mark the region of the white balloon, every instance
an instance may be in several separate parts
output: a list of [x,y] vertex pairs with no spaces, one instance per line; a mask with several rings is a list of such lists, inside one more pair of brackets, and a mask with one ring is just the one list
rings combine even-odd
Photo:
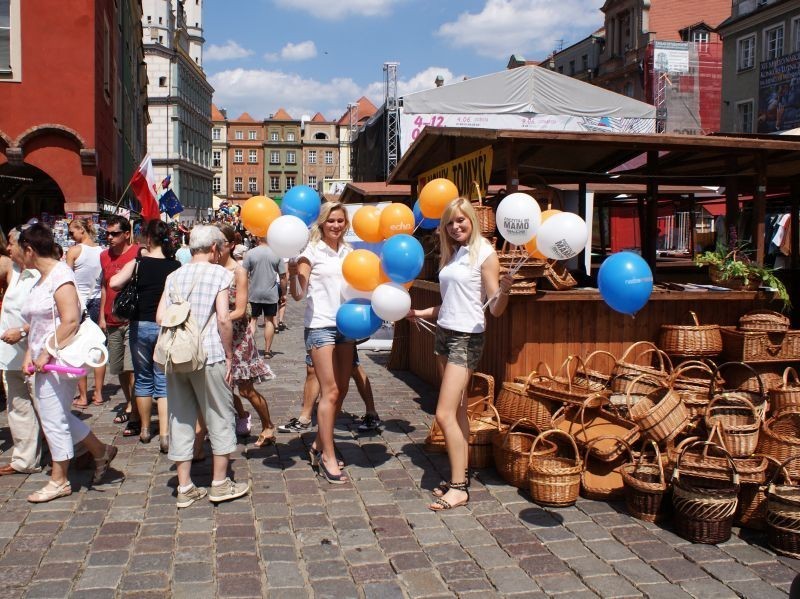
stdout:
[[394,322],[406,317],[411,307],[411,299],[409,293],[402,285],[395,283],[386,283],[377,286],[372,293],[372,308],[376,315],[386,321]]
[[549,258],[557,260],[565,260],[573,257],[580,253],[587,245],[589,234],[585,221],[576,214],[568,212],[562,212],[552,216],[542,223],[537,233],[537,250]]
[[274,220],[270,226],[267,235],[267,242],[269,246],[275,254],[282,258],[291,258],[300,254],[305,248],[308,242],[309,234],[309,230],[303,221],[298,217],[291,215],[283,215]]
[[341,289],[341,295],[344,300],[347,301],[354,299],[371,299],[373,291],[362,291],[357,289],[353,287],[347,283],[344,283]]
[[512,193],[504,198],[498,206],[496,213],[496,221],[498,230],[505,240],[514,245],[523,245],[532,239],[537,233],[541,220],[541,210],[536,200],[528,194],[520,193]]

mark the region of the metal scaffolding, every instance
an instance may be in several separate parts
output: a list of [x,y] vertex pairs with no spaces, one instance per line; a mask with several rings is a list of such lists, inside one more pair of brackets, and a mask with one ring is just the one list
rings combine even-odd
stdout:
[[397,164],[399,157],[399,102],[397,84],[397,73],[399,62],[385,62],[383,66],[385,87],[386,136],[387,140],[386,169],[385,175],[388,178],[390,174]]

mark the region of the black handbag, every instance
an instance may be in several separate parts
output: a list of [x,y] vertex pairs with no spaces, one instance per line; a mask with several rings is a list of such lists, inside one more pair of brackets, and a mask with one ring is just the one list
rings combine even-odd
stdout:
[[118,293],[114,300],[112,311],[113,315],[124,320],[132,320],[138,315],[138,273],[139,259],[137,257],[132,277],[125,286]]

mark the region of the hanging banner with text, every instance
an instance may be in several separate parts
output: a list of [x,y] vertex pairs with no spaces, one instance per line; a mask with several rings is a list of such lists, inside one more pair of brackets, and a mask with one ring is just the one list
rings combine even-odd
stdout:
[[800,127],[800,63],[800,51],[781,57],[765,61],[760,64],[759,93],[759,102],[757,124],[757,133],[773,133],[792,129]]
[[491,145],[443,164],[429,171],[422,173],[418,178],[419,190],[431,179],[443,178],[452,181],[456,186],[461,197],[478,199],[475,197],[475,189],[473,182],[477,182],[482,197],[486,195],[491,174],[493,158],[493,150]]

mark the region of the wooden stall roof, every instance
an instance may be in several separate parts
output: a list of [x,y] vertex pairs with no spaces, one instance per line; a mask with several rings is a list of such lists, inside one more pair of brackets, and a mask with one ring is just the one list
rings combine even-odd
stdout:
[[410,185],[406,184],[390,184],[383,182],[349,182],[340,196],[338,196],[338,201],[346,204],[359,203],[365,203],[387,201],[394,201],[399,198],[410,198]]
[[[792,178],[800,175],[800,137],[792,136],[779,137],[718,135],[708,136],[535,131],[426,127],[403,156],[389,178],[389,183],[415,183],[419,174],[436,166],[490,145],[494,151],[491,183],[506,184],[509,165],[517,170],[517,177],[521,185],[538,185],[546,180],[547,184],[592,182],[643,183],[654,180],[661,184],[686,185],[724,185],[727,177],[743,178],[742,186],[755,185],[758,161],[762,159],[770,186],[790,184]],[[659,156],[657,173],[650,175],[641,167],[626,171],[609,171],[648,152],[657,152]]]

